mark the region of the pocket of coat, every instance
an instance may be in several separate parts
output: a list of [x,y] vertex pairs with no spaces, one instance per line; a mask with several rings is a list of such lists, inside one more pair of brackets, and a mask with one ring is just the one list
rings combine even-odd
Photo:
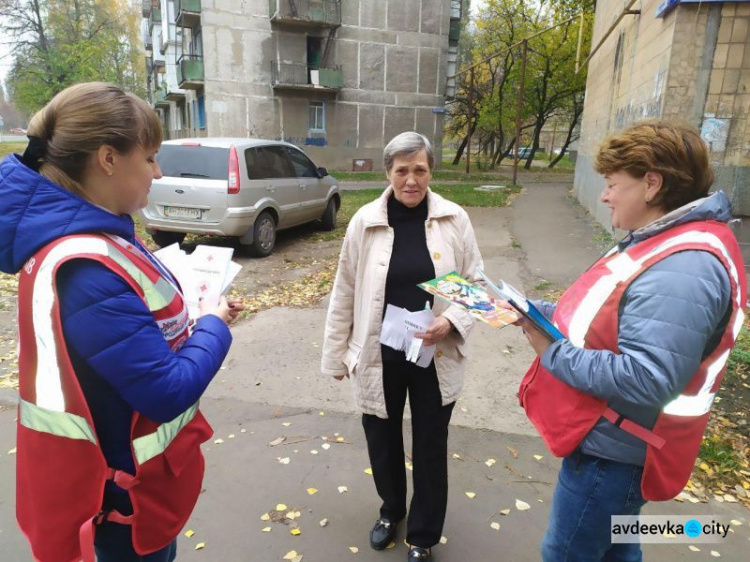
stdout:
[[460,358],[464,358],[468,357],[468,346],[466,343],[462,342],[458,342],[456,345],[457,352]]
[[346,365],[350,375],[353,375],[357,366],[361,352],[361,346],[358,345],[350,341],[344,360],[345,365]]

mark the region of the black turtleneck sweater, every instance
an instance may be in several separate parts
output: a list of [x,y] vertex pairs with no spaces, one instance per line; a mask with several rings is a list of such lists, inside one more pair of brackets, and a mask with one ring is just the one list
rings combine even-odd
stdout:
[[[434,297],[417,286],[420,283],[433,279],[436,275],[426,242],[425,224],[428,214],[427,196],[414,208],[406,207],[391,194],[387,204],[388,223],[394,232],[394,241],[386,281],[385,302],[412,311],[424,310],[426,301],[433,305]],[[405,360],[405,353],[386,346],[381,346],[383,361]]]

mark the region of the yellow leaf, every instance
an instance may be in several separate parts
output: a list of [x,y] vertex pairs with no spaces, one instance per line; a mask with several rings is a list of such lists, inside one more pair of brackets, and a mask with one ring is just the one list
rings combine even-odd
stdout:
[[406,462],[405,465],[406,469],[412,471],[413,471],[413,464],[410,462]]
[[285,560],[292,560],[298,557],[299,556],[297,552],[294,550],[293,550],[289,552],[282,558]]
[[486,461],[485,460],[485,464],[489,467],[492,467],[496,462],[496,460],[491,458]]
[[337,437],[336,441],[339,442],[343,442],[346,440],[342,437]]
[[276,505],[276,511],[285,511],[287,510],[287,506],[284,504],[280,504],[282,503]]
[[738,501],[733,495],[729,494],[724,494],[723,498],[726,502],[731,503],[737,503]]
[[318,455],[319,453],[318,451],[313,449],[309,452],[314,455]]
[[313,495],[317,493],[319,491],[315,488],[311,488],[313,487],[307,489],[307,493],[310,495]]
[[262,529],[262,532],[271,532],[271,527],[266,527]]
[[291,423],[287,422],[284,422],[282,425],[286,427],[292,426],[291,425]]
[[492,522],[490,526],[491,526],[492,529],[497,531],[498,530],[500,529],[500,524],[496,522]]
[[355,554],[359,552],[359,551],[358,547],[349,547],[349,550],[353,553]]
[[536,454],[532,456],[534,457],[534,459],[538,461],[542,459],[544,457],[541,455]]
[[324,411],[320,411],[319,414],[321,416],[325,416],[325,412]]
[[386,548],[387,549],[391,549],[395,547],[396,545],[396,543],[395,542],[391,542]]
[[288,465],[290,462],[290,458],[288,457],[283,458],[279,457],[278,456],[277,461],[281,464]]
[[7,454],[10,455],[15,455],[17,451],[17,448],[15,447],[10,450],[9,450]]
[[326,450],[330,449],[330,447],[331,445],[327,443],[324,443],[322,446],[323,449]]
[[194,531],[189,529],[183,534],[187,537],[190,538],[195,535]]
[[301,534],[301,533],[300,529],[296,528],[292,528],[290,532],[293,536],[297,536]]
[[448,540],[445,536],[441,536],[439,543],[444,545],[447,544]]
[[197,544],[196,543],[195,550],[199,550],[204,549],[206,545],[205,544],[204,542],[201,542]]
[[348,492],[348,487],[344,486],[340,486],[338,487],[338,491],[340,494],[343,493]]
[[691,545],[687,548],[693,552],[700,552],[700,550],[699,548],[692,545]]
[[325,527],[327,526],[329,522],[327,518],[323,518],[319,523],[319,524],[321,527]]
[[215,440],[214,439],[214,444],[223,444],[224,442],[224,440],[220,438],[219,438]]
[[499,512],[502,515],[506,516],[510,514],[511,510],[509,509],[504,509]]
[[721,557],[721,554],[717,551],[713,550],[711,551],[710,552],[711,556],[716,557]]
[[477,493],[471,492],[465,492],[465,494],[468,498],[473,499],[475,498],[476,494]]
[[530,505],[527,503],[518,499],[516,499],[516,508],[520,511],[524,511],[530,509]]
[[463,458],[458,454],[454,454],[456,453],[452,454],[452,458],[457,460],[461,460]]
[[738,520],[734,519],[733,518],[730,522],[732,525],[737,526],[741,526],[742,524],[742,522]]
[[364,469],[364,472],[369,475],[371,475],[373,474],[372,469],[368,467],[369,468]]

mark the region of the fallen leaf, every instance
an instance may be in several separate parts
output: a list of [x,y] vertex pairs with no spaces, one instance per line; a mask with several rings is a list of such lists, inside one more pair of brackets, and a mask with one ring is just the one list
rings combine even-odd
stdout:
[[248,431],[244,428],[240,430],[241,433],[245,433]]
[[711,556],[716,557],[721,557],[721,554],[717,551],[713,550],[711,551],[710,552]]
[[270,516],[269,513],[265,513],[260,517],[261,521],[268,521],[270,520]]
[[372,475],[373,474],[372,469],[368,467],[369,468],[364,469],[364,473],[370,475]]
[[319,414],[321,416],[325,416],[325,412],[324,411],[320,411]]
[[530,509],[530,505],[527,503],[518,499],[516,499],[516,509],[520,511],[524,511]]
[[485,460],[485,464],[489,467],[492,467],[496,462],[496,460],[491,458],[486,461]]
[[541,455],[536,454],[532,456],[534,457],[534,459],[538,461],[542,459],[544,457]]
[[294,528],[290,530],[290,533],[294,536],[298,536],[301,534],[301,530],[298,528]]
[[467,413],[468,411],[468,409],[464,407],[461,407],[460,409],[462,412]]
[[219,438],[215,440],[214,439],[214,444],[223,444],[224,442],[224,440],[220,438]]
[[730,522],[732,525],[737,526],[741,526],[742,524],[742,522],[738,520],[734,519],[733,518]]
[[338,487],[338,491],[340,494],[343,493],[348,492],[348,487],[344,486],[340,486]]
[[281,424],[286,427],[292,426],[291,425],[291,423],[289,422],[285,422]]
[[318,491],[318,489],[312,487],[307,489],[307,493],[310,495],[313,495],[317,493]]
[[7,454],[10,455],[15,455],[17,451],[17,448],[15,447],[10,450],[9,450]]
[[517,459],[518,457],[518,451],[512,447],[508,446],[507,445],[506,449],[510,452],[514,459]]
[[331,445],[327,443],[324,443],[322,446],[323,449],[326,450],[330,449]]
[[186,537],[191,538],[195,534],[193,530],[189,529],[184,534]]
[[358,547],[349,547],[349,550],[353,553],[355,554],[359,552],[359,551]]
[[342,437],[337,437],[336,441],[339,442],[343,442],[346,440]]
[[738,501],[733,495],[729,494],[724,494],[723,498],[726,502],[731,503],[737,503]]
[[262,529],[262,532],[271,532],[271,527],[266,527]]
[[235,438],[235,434],[229,434],[228,437],[229,439],[233,439]]
[[287,510],[287,506],[284,504],[280,504],[282,503],[276,505],[276,511],[285,511]]
[[502,515],[506,516],[510,514],[511,510],[509,509],[504,509],[499,512]]
[[309,452],[314,455],[318,455],[319,453],[318,451],[313,449]]
[[199,542],[201,543],[197,543],[194,549],[196,550],[200,550],[205,548],[205,546],[206,546],[204,542]]
[[472,492],[465,492],[465,494],[468,498],[473,499],[476,497],[476,493]]
[[413,471],[413,464],[410,462],[406,462],[405,465],[406,469],[412,471]]
[[396,545],[396,543],[392,541],[386,548],[387,549],[391,549],[395,547]]
[[293,550],[289,552],[282,558],[285,560],[293,560],[299,556],[297,552],[294,550]]
[[500,528],[500,524],[496,522],[492,522],[490,526],[491,526],[492,529],[498,531]]
[[282,436],[277,438],[270,442],[269,441],[269,446],[273,447],[279,445],[285,441],[287,437]]
[[687,548],[693,552],[699,552],[701,551],[698,547],[691,545]]
[[452,456],[453,459],[462,460],[462,457],[458,454],[453,453]]
[[328,525],[329,521],[326,517],[319,522],[320,527],[325,527]]
[[283,457],[285,458],[278,457],[277,459],[280,464],[288,465],[290,462],[290,458],[288,457]]
[[448,540],[445,536],[441,536],[439,543],[444,545],[447,544]]

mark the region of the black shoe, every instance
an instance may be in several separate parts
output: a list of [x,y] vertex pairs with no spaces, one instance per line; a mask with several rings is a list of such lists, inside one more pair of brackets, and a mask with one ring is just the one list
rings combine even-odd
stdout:
[[418,562],[427,561],[431,560],[431,549],[427,548],[412,546],[408,553],[407,562]]
[[370,533],[370,544],[373,549],[378,550],[383,550],[393,541],[396,529],[396,525],[389,520],[381,517],[377,520]]

